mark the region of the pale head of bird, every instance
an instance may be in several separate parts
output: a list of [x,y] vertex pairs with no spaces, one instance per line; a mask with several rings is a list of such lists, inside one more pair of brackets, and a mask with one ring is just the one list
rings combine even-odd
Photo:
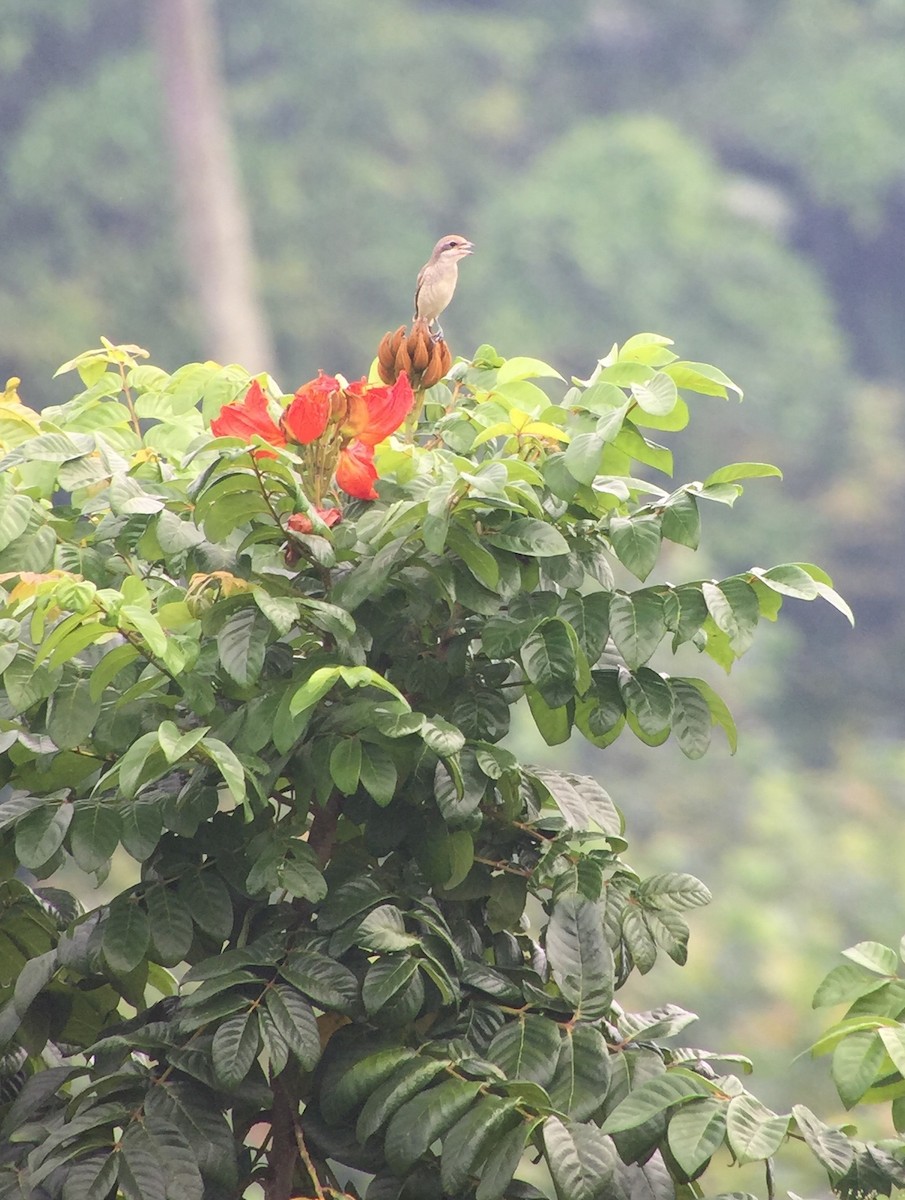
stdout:
[[431,255],[432,260],[436,261],[442,259],[446,261],[454,262],[472,253],[474,249],[473,244],[463,236],[455,234],[443,236],[436,244]]

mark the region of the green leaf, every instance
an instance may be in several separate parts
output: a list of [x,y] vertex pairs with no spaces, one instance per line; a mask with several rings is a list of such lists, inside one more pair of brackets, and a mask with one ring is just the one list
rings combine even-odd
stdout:
[[109,1195],[116,1181],[120,1155],[112,1152],[108,1155],[100,1154],[93,1154],[68,1165],[62,1192],[62,1200],[92,1200],[96,1197]]
[[546,702],[540,692],[534,686],[529,686],[524,690],[535,725],[546,743],[552,746],[568,741],[571,731],[572,720],[567,706],[551,708]]
[[730,1148],[740,1164],[767,1159],[773,1155],[787,1135],[791,1119],[790,1115],[780,1116],[768,1109],[751,1095],[744,1093],[731,1098],[726,1115],[726,1139]]
[[558,1200],[602,1200],[611,1195],[611,1180],[620,1163],[613,1142],[595,1126],[561,1121],[557,1116],[550,1116],[544,1121],[543,1130],[544,1155],[555,1187]]
[[454,522],[449,528],[447,539],[450,549],[461,558],[471,573],[479,583],[492,591],[497,589],[500,577],[499,566],[495,558],[480,542],[472,529]]
[[848,1004],[885,986],[887,980],[878,977],[873,970],[853,963],[839,964],[831,970],[819,985],[812,1001],[812,1006],[816,1008],[844,1003]]
[[335,666],[317,668],[308,679],[294,692],[289,704],[290,714],[294,716],[310,708],[314,707],[321,698],[327,694],[340,678],[340,668]]
[[753,588],[742,578],[735,576],[716,585],[706,582],[702,583],[702,593],[709,612],[719,629],[727,635],[732,649],[737,656],[742,654],[751,646],[759,615],[758,600]]
[[52,671],[45,667],[35,667],[27,658],[18,657],[3,672],[3,683],[6,693],[6,713],[11,716],[23,713],[38,702],[50,696],[58,685],[61,677],[61,671]]
[[245,772],[241,762],[231,748],[219,739],[206,736],[198,743],[198,750],[211,760],[221,775],[236,803],[243,803],[246,798]]
[[669,374],[657,371],[646,382],[630,384],[630,390],[635,401],[646,413],[659,416],[665,416],[673,410],[678,400],[678,393],[676,384]]
[[683,754],[688,758],[693,760],[705,755],[710,743],[713,722],[708,701],[694,685],[684,679],[670,679],[669,684],[673,697],[672,731]]
[[580,647],[590,665],[596,664],[604,649],[609,633],[609,609],[610,595],[606,592],[590,592],[586,594],[573,590],[568,590],[558,605],[557,615],[570,624],[576,635]]
[[730,751],[733,755],[737,749],[737,728],[728,707],[722,699],[706,681],[698,678],[686,678],[681,681],[695,688],[704,698],[708,706],[713,724],[718,725],[723,729],[726,735]]
[[506,1191],[523,1156],[526,1140],[534,1125],[520,1120],[512,1129],[497,1137],[492,1148],[486,1157],[480,1169],[480,1181],[475,1193],[475,1200],[500,1200]]
[[610,1052],[600,1031],[591,1025],[569,1023],[561,1027],[562,1040],[554,1074],[548,1088],[552,1102],[559,1111],[579,1121],[589,1120],[601,1108],[609,1089],[611,1073]]
[[[262,587],[255,587],[252,592],[255,603],[279,635],[284,636],[300,621],[300,604],[297,598],[272,595]],[[220,649],[221,661],[223,657],[223,650]]]
[[525,517],[513,519],[504,529],[488,531],[485,535],[485,541],[498,548],[533,557],[551,557],[569,553],[569,545],[559,530],[547,522],[536,518]]
[[34,511],[33,501],[27,495],[19,493],[5,498],[0,509],[0,551],[4,550],[25,532]]
[[545,1086],[553,1079],[560,1048],[559,1028],[556,1023],[544,1017],[524,1014],[504,1024],[491,1041],[484,1055],[487,1060],[498,1065],[510,1080],[527,1080]]
[[900,1025],[893,1027],[886,1027],[878,1029],[878,1034],[891,1060],[901,1075],[905,1078],[905,1026]]
[[114,971],[122,975],[128,974],[144,960],[150,940],[150,928],[147,915],[134,898],[122,892],[111,903],[108,916],[103,925],[103,950],[105,958]]
[[291,1051],[305,1070],[312,1070],[320,1058],[321,1050],[320,1036],[316,1020],[310,1005],[298,992],[279,981],[265,992],[265,1002],[273,1023]]
[[504,361],[497,371],[496,382],[497,387],[513,381],[539,377],[547,377],[563,380],[562,375],[553,367],[539,359],[526,356],[515,356]]
[[527,898],[527,879],[523,876],[502,872],[491,879],[489,896],[486,911],[488,927],[494,933],[506,930],[518,931],[521,917],[524,911]]
[[686,491],[679,491],[669,498],[662,510],[661,529],[663,537],[675,543],[686,546],[693,550],[698,549],[701,532],[701,519],[695,497]]
[[[604,446],[613,438],[607,438],[604,432],[595,432],[580,433],[573,437],[563,456],[563,461],[571,476],[581,484],[589,486],[601,471]],[[613,437],[621,426],[621,418],[613,432]]]
[[692,1099],[711,1095],[710,1090],[700,1077],[681,1067],[642,1083],[631,1091],[625,1099],[620,1102],[603,1123],[601,1128],[608,1133],[614,1133],[631,1130],[643,1124],[659,1113]]
[[886,976],[896,976],[898,968],[899,959],[895,951],[891,948],[876,942],[867,941],[859,943],[843,952],[844,956],[853,962],[878,974]]
[[491,1094],[485,1096],[469,1109],[444,1136],[441,1162],[441,1184],[445,1193],[457,1196],[467,1183],[469,1176],[475,1173],[475,1167],[495,1141],[499,1131],[509,1118],[518,1104],[518,1099],[505,1099]]
[[62,845],[74,813],[73,805],[67,802],[46,804],[29,812],[17,823],[15,833],[15,853],[19,864],[30,869],[39,869],[53,857]]
[[118,1189],[126,1200],[167,1200],[167,1190],[165,1174],[161,1167],[157,1149],[142,1124],[135,1122],[128,1125],[119,1145]]
[[678,1164],[687,1175],[694,1176],[710,1159],[722,1143],[726,1130],[726,1103],[712,1099],[700,1099],[684,1105],[670,1118],[667,1134],[670,1151]]
[[364,948],[376,951],[400,951],[419,944],[420,939],[406,932],[403,914],[395,905],[384,904],[375,908],[358,924],[358,941]]
[[140,657],[138,649],[130,643],[126,643],[106,652],[92,672],[90,680],[90,694],[93,701],[99,700],[105,690],[123,669]]
[[663,369],[675,382],[677,387],[703,394],[727,398],[727,389],[736,392],[740,401],[743,395],[740,388],[731,381],[720,369],[708,364],[682,361],[668,364]]
[[358,787],[361,772],[362,758],[362,748],[360,740],[356,737],[341,739],[335,746],[330,756],[330,775],[339,792],[347,796],[354,794]]
[[87,741],[100,715],[100,703],[91,699],[90,684],[87,678],[76,677],[68,680],[64,679],[52,695],[48,704],[47,723],[47,733],[59,749],[73,749]]
[[611,636],[630,670],[634,670],[648,661],[667,632],[664,617],[662,598],[653,590],[642,590],[629,595],[620,592],[613,595],[610,602],[609,615]]
[[175,889],[159,885],[149,889],[145,895],[151,934],[151,940],[157,952],[159,961],[166,966],[174,966],[184,960],[191,946],[193,938],[193,925],[191,913]]
[[609,526],[609,535],[615,554],[627,569],[643,581],[654,567],[658,558],[661,542],[661,517],[656,515],[643,515],[632,517],[612,517]]
[[741,479],[773,477],[782,478],[782,472],[776,467],[769,464],[753,462],[743,462],[727,465],[713,472],[704,482],[704,487],[711,487],[718,484],[733,483]]
[[394,760],[388,750],[378,744],[365,742],[361,744],[360,780],[362,785],[369,793],[378,805],[385,806],[391,802],[395,794],[397,783],[397,772]]
[[259,677],[263,666],[267,645],[267,628],[256,607],[246,606],[230,614],[217,634],[217,649],[221,665],[229,676],[241,687],[251,686]]
[[845,1108],[851,1108],[860,1100],[877,1079],[880,1071],[887,1059],[886,1049],[878,1033],[872,1030],[863,1030],[853,1032],[840,1041],[833,1052],[832,1065],[832,1078]]
[[360,1142],[364,1142],[381,1128],[405,1102],[422,1091],[429,1084],[449,1065],[447,1061],[414,1057],[406,1060],[370,1094],[360,1113],[356,1127],[356,1136]]
[[639,889],[639,895],[647,902],[653,902],[660,906],[666,905],[680,911],[709,904],[712,898],[711,893],[702,882],[690,874],[674,872],[669,872],[652,876],[645,880]]
[[302,949],[293,952],[288,959],[280,968],[280,974],[294,987],[305,994],[314,1004],[323,1009],[331,1009],[344,1013],[348,1012],[359,999],[359,984],[354,974],[346,967],[326,955],[312,950]]
[[476,687],[458,694],[450,708],[450,714],[456,725],[466,737],[476,740],[499,741],[508,733],[510,724],[510,713],[508,701],[497,692],[482,688]]
[[137,632],[146,644],[152,654],[158,657],[165,657],[167,650],[167,636],[159,622],[150,612],[136,604],[125,604],[119,609],[118,620],[120,627]]
[[121,823],[119,814],[112,806],[105,804],[76,805],[69,833],[69,842],[72,854],[79,867],[86,872],[96,871],[109,861],[120,841]]
[[145,1126],[152,1142],[157,1163],[162,1164],[167,1181],[167,1196],[177,1196],[182,1200],[203,1200],[204,1183],[197,1164],[196,1155],[188,1140],[181,1131],[169,1122],[163,1121],[155,1115],[146,1115]]
[[193,869],[184,874],[179,886],[179,894],[190,912],[196,925],[216,940],[223,941],[229,937],[233,924],[233,907],[229,892],[222,878],[210,869],[203,870]]
[[579,895],[569,894],[555,900],[545,936],[545,945],[552,974],[565,999],[575,1007],[576,1017],[592,1020],[604,1015],[612,1001],[614,985],[612,952],[604,936],[601,914],[597,904]]
[[209,730],[209,726],[203,726],[183,732],[171,721],[165,720],[159,726],[157,732],[158,742],[168,763],[173,765],[188,754],[204,737]]
[[460,751],[465,743],[465,738],[461,731],[456,726],[440,717],[436,717],[424,721],[421,731],[421,735],[426,746],[441,758],[446,758]]
[[362,999],[368,1016],[372,1016],[389,1004],[408,986],[413,977],[418,971],[418,960],[408,955],[382,958],[375,960],[367,970],[362,987]]
[[479,1083],[453,1079],[431,1087],[404,1104],[390,1120],[386,1133],[384,1151],[389,1166],[397,1175],[403,1175],[426,1153],[429,1146],[455,1124],[473,1103],[481,1088]]
[[209,1091],[189,1082],[179,1081],[166,1081],[148,1090],[145,1106],[146,1119],[150,1123],[158,1118],[179,1129],[185,1137],[196,1157],[198,1165],[210,1185],[228,1194],[235,1190],[236,1176],[235,1147],[230,1127],[222,1114],[211,1106]]
[[[640,667],[634,673],[620,672],[619,682],[620,690],[627,709],[634,714],[642,731],[653,736],[670,726],[673,714],[673,693],[668,681],[658,672],[646,667]],[[708,730],[710,725],[708,712]]]
[[840,1129],[827,1126],[803,1105],[793,1105],[792,1115],[799,1130],[810,1150],[829,1173],[831,1181],[835,1182],[848,1171],[853,1162],[855,1150],[853,1143]]
[[577,664],[569,628],[561,618],[553,617],[541,622],[526,638],[521,650],[521,661],[527,677],[534,685],[549,707],[555,709],[568,703],[575,693]]
[[801,566],[795,563],[779,565],[763,572],[759,570],[754,572],[760,580],[773,590],[781,594],[788,595],[805,600],[815,599],[820,593],[818,582]]
[[160,804],[139,800],[122,806],[121,811],[122,831],[121,835],[123,846],[130,855],[138,861],[148,858],[159,842],[163,825]]
[[260,1049],[260,1038],[254,1009],[230,1017],[218,1026],[213,1038],[211,1053],[214,1073],[218,1081],[229,1090],[235,1090],[245,1080]]

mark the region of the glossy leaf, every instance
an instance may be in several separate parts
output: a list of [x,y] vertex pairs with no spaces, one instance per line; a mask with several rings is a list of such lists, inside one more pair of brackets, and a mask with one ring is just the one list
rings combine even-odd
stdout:
[[612,999],[613,989],[612,952],[604,936],[601,915],[596,904],[578,895],[567,895],[556,901],[546,932],[546,951],[553,975],[564,996],[583,1018],[592,1019],[602,1016]]
[[320,1037],[315,1017],[309,1003],[293,989],[281,983],[277,983],[265,993],[265,1002],[272,1021],[292,1053],[304,1069],[311,1070],[316,1065],[321,1053]]
[[248,1074],[260,1047],[259,1031],[254,1011],[248,1010],[228,1018],[216,1029],[211,1048],[214,1072],[219,1082],[228,1089],[235,1089],[241,1084]]
[[619,593],[613,594],[609,609],[610,633],[627,666],[633,670],[645,664],[654,653],[666,633],[662,600],[657,594],[651,591],[640,591],[630,595]]
[[712,1094],[700,1077],[686,1070],[678,1069],[650,1079],[631,1091],[627,1097],[621,1101],[602,1124],[602,1129],[610,1134],[638,1127],[657,1114],[695,1098]]
[[726,1139],[733,1153],[740,1163],[762,1160],[771,1157],[779,1147],[787,1134],[791,1117],[774,1114],[748,1093],[732,1097],[729,1103],[726,1115]]
[[668,1127],[668,1142],[670,1151],[683,1171],[693,1177],[723,1143],[726,1131],[726,1103],[717,1100],[702,1098],[681,1106],[671,1117]]
[[403,1105],[390,1120],[385,1136],[384,1149],[388,1163],[394,1172],[402,1175],[421,1157],[435,1140],[442,1137],[464,1114],[471,1106],[480,1092],[480,1084],[459,1079],[452,1079],[431,1087]]
[[543,1124],[544,1154],[559,1200],[602,1200],[610,1194],[611,1178],[618,1165],[618,1156],[611,1140],[594,1126],[561,1121],[557,1116],[549,1116]]

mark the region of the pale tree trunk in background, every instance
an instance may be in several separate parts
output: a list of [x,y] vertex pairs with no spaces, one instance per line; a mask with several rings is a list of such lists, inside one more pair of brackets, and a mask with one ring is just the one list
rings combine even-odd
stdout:
[[166,126],[173,162],[173,188],[181,218],[190,282],[199,306],[205,340],[203,354],[221,362],[239,362],[254,373],[275,367],[269,329],[257,293],[251,228],[234,152],[218,49],[217,29],[210,0],[155,0],[150,9],[153,38],[162,86]]

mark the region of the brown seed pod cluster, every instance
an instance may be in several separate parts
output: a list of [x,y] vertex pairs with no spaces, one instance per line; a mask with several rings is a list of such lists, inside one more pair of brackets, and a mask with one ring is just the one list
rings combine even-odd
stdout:
[[377,358],[379,375],[386,384],[393,384],[401,373],[406,373],[414,391],[422,391],[431,387],[446,375],[451,365],[451,353],[444,338],[435,339],[424,319],[415,320],[410,333],[404,325],[384,335],[379,345]]

